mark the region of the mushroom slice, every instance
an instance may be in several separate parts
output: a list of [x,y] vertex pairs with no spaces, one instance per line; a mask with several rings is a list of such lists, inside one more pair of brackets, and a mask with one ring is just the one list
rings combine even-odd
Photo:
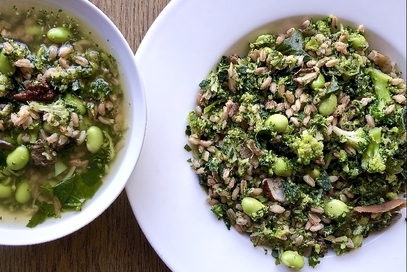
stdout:
[[364,206],[359,206],[354,208],[353,210],[359,213],[381,213],[389,211],[397,208],[400,209],[406,207],[406,200],[404,199],[394,199],[396,200],[391,200],[387,202],[380,204],[376,205]]
[[380,53],[375,50],[373,50],[368,56],[368,58],[374,62],[379,68],[383,73],[390,73],[392,70],[392,65],[391,61],[389,57]]
[[281,178],[267,178],[263,180],[263,189],[268,197],[273,200],[283,203],[287,201],[285,198],[284,194],[283,185],[282,186],[283,179]]
[[14,148],[13,144],[10,143],[4,140],[0,139],[0,148],[11,149],[13,149]]

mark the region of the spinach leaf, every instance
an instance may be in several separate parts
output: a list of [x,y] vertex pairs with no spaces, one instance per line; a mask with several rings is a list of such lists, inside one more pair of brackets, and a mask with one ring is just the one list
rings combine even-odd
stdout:
[[338,89],[339,91],[339,85],[337,79],[333,74],[331,78],[330,84],[327,88],[326,94],[328,94],[336,92]]
[[87,185],[83,180],[82,176],[76,176],[73,180],[73,188],[68,198],[64,203],[62,207],[65,210],[74,210],[78,211],[81,210],[82,206],[87,199],[92,198],[95,193],[99,188],[102,184],[102,180],[98,179],[94,181],[92,186]]
[[44,222],[47,217],[55,216],[55,212],[54,205],[49,203],[43,202],[41,202],[37,204],[39,208],[37,212],[31,218],[26,226],[26,227],[33,228],[38,225]]
[[54,193],[61,203],[62,204],[64,204],[71,194],[72,191],[74,186],[74,180],[76,176],[77,175],[73,175],[68,178],[55,185],[53,188],[54,188]]
[[47,217],[46,213],[39,209],[32,217],[27,224],[26,227],[33,228],[38,225],[44,222]]
[[312,59],[312,58],[304,49],[304,39],[302,33],[298,29],[294,31],[294,32],[290,37],[285,39],[281,44],[276,47],[276,49],[285,55],[304,55],[304,61],[308,61]]

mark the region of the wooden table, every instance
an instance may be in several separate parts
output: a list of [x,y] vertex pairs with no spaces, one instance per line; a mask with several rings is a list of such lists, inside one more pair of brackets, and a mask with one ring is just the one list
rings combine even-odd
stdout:
[[[80,230],[66,237],[47,243],[29,246],[0,246],[0,272],[25,271],[36,271],[40,272],[53,271],[67,271],[71,272],[84,271],[88,272],[97,271],[124,271],[161,272],[170,271],[157,255],[143,234],[133,214],[124,190],[108,210],[91,223]],[[104,12],[115,24],[121,31],[135,53],[148,29],[164,7],[168,4],[169,0],[117,0],[113,1],[105,0],[89,0]]]

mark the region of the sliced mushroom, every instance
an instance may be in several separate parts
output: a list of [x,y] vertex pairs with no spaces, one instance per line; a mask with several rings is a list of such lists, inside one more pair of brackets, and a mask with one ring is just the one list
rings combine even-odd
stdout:
[[13,149],[14,148],[13,144],[10,143],[4,140],[0,139],[0,148],[11,149]]
[[392,70],[392,65],[391,61],[389,57],[384,55],[380,53],[375,50],[372,50],[368,57],[371,60],[376,64],[383,73],[390,73]]
[[250,149],[255,155],[259,157],[263,155],[263,151],[258,148],[257,147],[255,144],[254,140],[249,140],[248,143]]
[[268,197],[271,199],[279,202],[282,203],[286,202],[286,200],[284,195],[283,184],[282,186],[283,179],[281,178],[267,178],[263,180],[263,189]]
[[397,208],[400,209],[406,207],[406,200],[404,199],[396,199],[380,204],[376,205],[364,206],[359,206],[354,208],[353,210],[359,213],[381,213],[389,211]]

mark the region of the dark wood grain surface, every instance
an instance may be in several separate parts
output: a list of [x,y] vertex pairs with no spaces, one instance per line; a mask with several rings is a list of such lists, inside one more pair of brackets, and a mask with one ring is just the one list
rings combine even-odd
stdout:
[[[133,214],[124,190],[113,204],[100,216],[91,223],[80,230],[70,235],[51,242],[28,246],[0,246],[0,272],[17,271],[33,271],[37,272],[52,271],[90,271],[132,271],[155,272],[170,271],[155,252],[143,234]],[[108,16],[122,32],[135,53],[148,29],[164,7],[168,4],[169,0],[117,0],[113,1],[103,0],[89,0]]]

